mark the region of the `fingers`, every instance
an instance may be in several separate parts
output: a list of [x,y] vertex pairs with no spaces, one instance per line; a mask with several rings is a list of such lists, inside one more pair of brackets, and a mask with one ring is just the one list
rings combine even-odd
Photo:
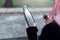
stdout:
[[25,28],[29,28],[28,24],[24,25],[27,27]]
[[[37,23],[34,23],[33,27],[36,27],[37,25]],[[29,28],[28,24],[25,24],[26,28]]]
[[37,26],[37,23],[34,23],[33,27],[34,25],[34,27]]
[[49,19],[45,20],[45,23],[48,24],[52,22],[53,20],[51,18],[47,18]]

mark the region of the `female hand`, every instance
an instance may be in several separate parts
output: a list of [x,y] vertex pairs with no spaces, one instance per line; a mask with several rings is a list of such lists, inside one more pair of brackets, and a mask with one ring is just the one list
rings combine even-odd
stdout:
[[[24,25],[27,27],[25,28],[29,28],[28,24]],[[33,26],[36,27],[37,25],[35,22]]]
[[48,17],[48,18],[46,21],[45,19],[45,23],[48,24],[52,22],[54,20],[52,18]]

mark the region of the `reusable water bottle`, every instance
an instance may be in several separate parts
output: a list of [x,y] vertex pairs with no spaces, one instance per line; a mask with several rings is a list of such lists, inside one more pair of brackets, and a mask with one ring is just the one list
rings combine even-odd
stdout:
[[35,22],[33,17],[31,13],[25,5],[23,8],[23,13],[26,21],[29,27],[32,27],[33,26]]

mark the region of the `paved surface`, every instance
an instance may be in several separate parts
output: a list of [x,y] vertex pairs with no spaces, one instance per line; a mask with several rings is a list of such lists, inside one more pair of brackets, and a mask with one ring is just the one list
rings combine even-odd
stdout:
[[[26,32],[25,24],[26,24],[25,20],[23,15],[19,15],[17,16],[0,16],[0,39],[11,38],[23,37],[27,37]],[[37,26],[39,30],[38,33],[39,36],[40,34],[42,29],[45,24],[44,22],[43,15],[44,14],[38,14],[40,15],[36,14],[33,14],[33,16],[36,22],[37,22]]]
[[[19,12],[23,12],[23,8],[0,8],[0,14],[3,13],[12,12],[16,13]],[[47,12],[51,11],[52,8],[51,7],[49,8],[28,8],[30,12],[40,12],[41,14],[41,10],[43,12]]]
[[[26,37],[20,37],[16,38],[12,38],[4,39],[0,39],[1,40],[28,40],[28,38]],[[38,40],[39,39],[39,35],[37,39]]]
[[4,39],[0,39],[1,40],[28,40],[28,38],[26,37],[19,37],[21,38],[17,37],[19,38],[12,38]]
[[[22,11],[22,9],[20,11],[17,9],[17,10],[16,9],[12,9],[13,10],[9,9],[10,11],[6,11],[6,10],[4,11],[4,9],[1,8],[2,11],[0,11],[0,40],[3,39],[3,40],[25,40],[26,39],[27,40],[26,36],[27,37],[27,34],[26,34],[26,28],[25,28],[25,24],[26,24],[25,19],[23,14],[20,14],[21,11]],[[43,11],[43,9],[39,9],[38,7],[37,9],[31,9],[31,11],[35,11],[35,14],[34,13],[32,14],[37,24],[37,27],[39,31],[38,31],[38,35],[40,35],[43,27],[44,27],[45,23],[44,22],[43,16],[45,13],[36,14],[36,12],[39,13],[38,11],[40,10],[40,11],[42,10]],[[16,12],[19,12],[17,16]],[[10,12],[10,13],[7,13],[7,12]],[[16,10],[16,12],[14,10]],[[6,12],[7,14],[5,14]],[[44,9],[45,12],[45,9]],[[9,39],[12,38],[12,39]],[[47,11],[47,9],[46,10]],[[50,9],[49,9],[50,10]],[[3,13],[2,13],[3,12]],[[11,12],[12,12],[12,13]],[[14,12],[14,13],[13,12]],[[2,13],[2,14],[1,13]],[[12,14],[13,13],[13,14]],[[3,15],[4,14],[4,15]]]

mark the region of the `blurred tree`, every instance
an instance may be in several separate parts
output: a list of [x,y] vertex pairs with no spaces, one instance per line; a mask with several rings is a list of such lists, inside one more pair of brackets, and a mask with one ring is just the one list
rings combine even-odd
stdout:
[[13,3],[12,0],[5,0],[5,2],[4,7],[8,8],[13,7]]

